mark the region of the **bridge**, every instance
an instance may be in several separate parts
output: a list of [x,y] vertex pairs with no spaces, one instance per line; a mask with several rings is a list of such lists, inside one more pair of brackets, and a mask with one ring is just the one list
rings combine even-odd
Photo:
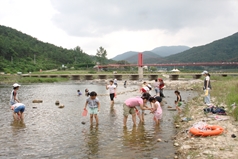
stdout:
[[129,66],[134,67],[151,66],[172,66],[170,67],[179,66],[238,66],[238,62],[192,62],[190,63],[168,63],[152,64],[138,64],[140,63],[136,64],[114,64],[102,65],[98,65],[98,68],[103,68],[114,67],[118,68],[119,67],[124,67]]

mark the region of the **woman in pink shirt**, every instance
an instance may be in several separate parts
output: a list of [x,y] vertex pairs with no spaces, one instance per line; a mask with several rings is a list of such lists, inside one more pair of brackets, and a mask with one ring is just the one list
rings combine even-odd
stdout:
[[136,118],[135,107],[137,106],[141,106],[139,107],[143,110],[151,110],[151,108],[148,108],[146,105],[147,102],[150,96],[150,94],[149,93],[145,93],[141,96],[143,97],[133,97],[126,100],[123,105],[123,113],[124,117],[123,122],[124,126],[126,126],[128,115],[131,114],[132,116],[132,120],[135,127],[136,124]]

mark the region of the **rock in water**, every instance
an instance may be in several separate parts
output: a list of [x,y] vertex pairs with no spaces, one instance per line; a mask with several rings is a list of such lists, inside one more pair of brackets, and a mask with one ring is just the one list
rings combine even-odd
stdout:
[[64,108],[64,105],[62,104],[58,107],[60,108]]
[[33,100],[32,103],[42,103],[44,101],[42,100]]
[[54,103],[57,105],[59,105],[60,104],[58,100]]

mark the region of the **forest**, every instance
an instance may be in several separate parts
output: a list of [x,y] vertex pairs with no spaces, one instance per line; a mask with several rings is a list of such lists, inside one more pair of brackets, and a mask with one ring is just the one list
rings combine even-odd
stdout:
[[97,51],[95,48],[95,56],[91,56],[87,54],[78,46],[73,49],[67,49],[60,47],[55,46],[55,45],[43,42],[35,38],[16,30],[9,27],[4,26],[0,25],[0,72],[10,73],[14,73],[18,72],[27,73],[42,70],[59,69],[63,69],[62,65],[67,66],[63,68],[83,69],[88,68],[93,68],[98,60],[104,64],[108,63],[109,60],[106,58],[107,54],[106,50],[101,46]]

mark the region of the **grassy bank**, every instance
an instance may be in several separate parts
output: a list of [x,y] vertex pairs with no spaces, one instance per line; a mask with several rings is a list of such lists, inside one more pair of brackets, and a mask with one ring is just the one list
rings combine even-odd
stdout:
[[[198,91],[200,95],[187,102],[186,106],[183,110],[182,116],[178,115],[174,116],[175,125],[178,125],[177,130],[176,136],[174,139],[174,143],[178,143],[177,152],[176,152],[179,156],[179,158],[218,159],[227,158],[238,158],[238,149],[235,145],[237,144],[237,138],[232,138],[231,134],[237,135],[238,131],[237,129],[238,123],[237,124],[238,116],[238,106],[233,110],[230,105],[235,102],[237,106],[238,100],[238,77],[234,77],[230,76],[227,77],[211,76],[212,82],[212,88],[211,95],[212,103],[218,106],[224,106],[227,111],[227,116],[216,115],[210,113],[205,115],[203,109],[207,107],[203,102],[203,96],[204,92],[200,89]],[[197,137],[192,135],[188,132],[192,125],[202,121],[210,125],[218,125],[224,128],[224,132],[222,134],[210,137]],[[185,117],[192,119],[191,121],[181,121]],[[202,88],[201,83],[195,86]],[[217,120],[219,119],[225,119],[223,120]]]
[[70,80],[67,78],[48,78],[32,77],[23,77],[16,75],[1,75],[0,78],[1,84],[5,84],[20,83],[47,83],[60,82],[64,82]]
[[215,97],[216,104],[218,105],[225,104],[229,110],[230,114],[231,112],[232,114],[236,121],[237,119],[238,121],[238,106],[234,111],[230,111],[232,110],[231,104],[236,103],[237,106],[238,102],[238,77],[234,77],[230,76],[226,77],[217,77],[215,76],[210,78],[214,80],[214,82],[212,82],[212,86],[211,97]]
[[18,79],[18,82],[21,83],[47,83],[60,82],[64,82],[70,80],[67,78],[47,78],[31,77],[26,77]]

